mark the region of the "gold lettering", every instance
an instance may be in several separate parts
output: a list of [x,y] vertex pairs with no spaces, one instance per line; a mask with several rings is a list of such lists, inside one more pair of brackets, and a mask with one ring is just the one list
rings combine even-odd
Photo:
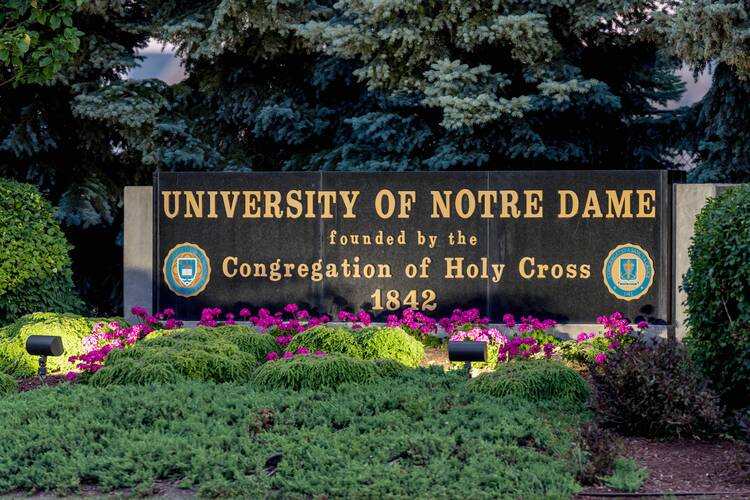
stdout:
[[637,190],[638,198],[638,207],[637,218],[656,218],[656,209],[655,204],[656,194],[655,190]]
[[[180,191],[162,191],[163,200],[164,214],[170,219],[174,219],[178,215],[180,206],[179,199]],[[174,195],[174,210],[170,210],[170,198]]]
[[507,190],[500,191],[501,203],[501,211],[499,217],[502,218],[517,218],[521,215],[517,205],[519,197],[517,191]]
[[[224,209],[228,218],[233,218],[236,210],[240,193],[239,191],[221,191],[220,193],[223,201]],[[233,198],[230,203],[229,196],[230,194]]]
[[[433,204],[433,208],[431,218],[450,218],[450,199],[453,191],[445,191],[441,192],[437,191],[431,191],[431,193]],[[442,194],[444,198],[440,198]]]
[[632,218],[631,205],[631,200],[632,190],[625,190],[621,191],[621,195],[618,197],[616,190],[605,190],[608,200],[608,210],[605,218]]
[[245,209],[243,214],[243,218],[260,218],[261,214],[260,210],[257,204],[260,199],[261,195],[261,191],[242,191],[245,199]]
[[264,217],[269,218],[281,218],[282,216],[280,205],[281,201],[281,193],[278,191],[264,191]]
[[529,190],[524,192],[526,203],[526,210],[524,218],[543,218],[543,208],[541,204],[543,199],[543,190]]
[[202,218],[203,216],[202,203],[203,199],[204,191],[197,191],[194,193],[190,191],[185,191],[184,193],[186,201],[186,208],[184,218]]
[[[577,194],[573,191],[569,190],[558,190],[558,194],[560,202],[560,211],[557,218],[571,218],[578,214],[579,206],[579,202]],[[570,198],[571,204],[571,209],[567,211],[567,199]]]
[[583,211],[581,217],[584,218],[602,218],[603,216],[599,204],[598,197],[595,190],[589,190]]
[[340,193],[342,201],[345,207],[343,218],[347,219],[350,218],[356,218],[356,214],[354,212],[354,206],[360,194],[360,191],[341,191]]

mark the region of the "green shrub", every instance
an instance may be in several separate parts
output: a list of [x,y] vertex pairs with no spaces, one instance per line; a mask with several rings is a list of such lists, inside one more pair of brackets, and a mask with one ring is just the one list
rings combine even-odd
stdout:
[[0,373],[0,397],[10,394],[13,394],[17,392],[17,387],[16,380],[11,376],[6,374]]
[[288,345],[286,350],[290,352],[296,352],[299,348],[304,347],[308,349],[312,352],[319,351],[323,351],[327,353],[339,353],[354,358],[362,359],[362,353],[357,341],[356,334],[349,329],[344,327],[334,327],[325,325],[321,325],[295,335],[293,340]]
[[750,185],[732,188],[708,202],[697,218],[693,242],[689,250],[690,267],[683,280],[683,287],[687,295],[688,335],[686,341],[689,346],[691,355],[700,370],[710,378],[726,405],[732,409],[750,406],[750,348],[750,249]]
[[122,318],[87,318],[72,314],[45,313],[30,314],[22,317],[15,322],[0,329],[0,371],[18,378],[32,376],[37,373],[38,365],[38,357],[27,354],[25,348],[26,339],[31,335],[52,335],[61,337],[64,349],[64,355],[47,358],[47,369],[49,373],[64,372],[74,367],[68,361],[68,357],[82,353],[82,339],[91,335],[92,327],[98,323],[116,320],[122,324],[128,325]]
[[89,378],[88,382],[95,386],[160,384],[185,380],[224,382],[250,380],[259,360],[257,350],[249,353],[242,351],[234,341],[241,335],[246,344],[248,336],[256,334],[248,332],[227,333],[226,331],[200,327],[170,331],[161,331],[156,335],[147,337],[132,348],[113,351],[105,362],[105,366]]
[[706,381],[691,362],[684,347],[673,342],[662,341],[652,344],[636,343],[626,350],[610,352],[606,364],[594,367],[590,373],[596,391],[592,405],[602,423],[625,434],[652,437],[665,437],[714,433],[720,428],[722,412],[717,395],[706,386]]
[[639,490],[648,477],[648,470],[638,464],[635,460],[622,457],[615,459],[613,472],[610,476],[602,478],[607,486],[613,489],[621,491],[634,492]]
[[214,337],[220,336],[237,346],[240,351],[251,355],[257,362],[265,361],[267,353],[278,351],[279,344],[276,343],[273,336],[261,333],[254,328],[242,325],[224,325],[216,327],[206,327],[202,326],[172,330],[161,330],[153,332],[144,339],[149,342],[153,342],[158,338],[168,337],[173,341],[161,341],[167,343],[178,343],[184,340],[193,341],[207,341],[211,342]]
[[418,366],[424,355],[424,348],[423,344],[400,328],[388,327],[369,327],[355,333],[358,342],[364,359],[391,359],[410,367]]
[[392,359],[375,359],[374,361],[377,368],[379,374],[383,377],[397,377],[405,373],[410,369],[408,367],[401,363]]
[[458,491],[467,498],[570,498],[580,490],[567,457],[572,443],[572,430],[582,418],[581,408],[558,402],[499,404],[494,398],[469,392],[461,376],[436,370],[414,369],[397,380],[383,378],[369,385],[345,384],[329,389],[295,391],[263,388],[253,384],[219,384],[192,382],[149,386],[110,386],[104,390],[87,385],[69,384],[31,391],[0,402],[0,492],[16,497],[33,492],[56,491],[45,496],[81,496],[82,490],[98,497],[119,489],[142,490],[161,480],[191,486],[189,494],[204,497],[248,498],[357,498],[363,496],[385,498],[455,498]]
[[531,401],[552,400],[566,400],[584,403],[588,399],[591,393],[589,385],[577,372],[557,362],[545,360],[527,360],[507,363],[499,363],[495,372],[483,374],[470,381],[470,389],[475,392],[485,393],[496,397],[513,396]]
[[599,425],[598,420],[593,420],[580,425],[576,432],[575,444],[572,450],[572,456],[576,471],[576,477],[582,485],[592,485],[598,483],[602,477],[612,474],[616,460],[621,447],[616,435]]
[[379,379],[378,369],[374,362],[356,359],[338,354],[329,354],[324,356],[312,355],[298,355],[291,358],[283,358],[263,364],[257,371],[254,379],[255,383],[263,387],[280,388],[287,388],[295,390],[306,389],[315,389],[336,386],[343,383],[358,383],[362,384],[371,383]]
[[0,178],[0,256],[0,325],[4,325],[25,314],[35,311],[78,312],[83,307],[74,290],[68,253],[71,247],[65,238],[54,215],[54,209],[40,194],[35,186]]

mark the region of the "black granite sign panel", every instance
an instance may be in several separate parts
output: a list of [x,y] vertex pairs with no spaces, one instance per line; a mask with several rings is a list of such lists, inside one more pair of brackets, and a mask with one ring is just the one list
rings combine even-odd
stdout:
[[594,322],[597,316],[619,310],[631,318],[644,318],[657,324],[670,322],[670,249],[671,219],[669,173],[664,171],[539,171],[535,172],[283,173],[158,173],[154,179],[155,214],[155,309],[174,308],[179,319],[197,320],[203,307],[219,307],[226,311],[238,311],[241,307],[279,309],[291,301],[331,315],[342,309],[367,309],[383,320],[389,313],[409,307],[443,317],[455,308],[475,307],[499,322],[504,313],[531,314],[573,323]]

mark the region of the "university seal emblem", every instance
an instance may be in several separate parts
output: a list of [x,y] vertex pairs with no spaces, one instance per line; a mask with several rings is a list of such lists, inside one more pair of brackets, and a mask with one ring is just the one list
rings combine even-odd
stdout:
[[210,262],[205,251],[195,244],[191,243],[180,243],[171,249],[166,255],[163,266],[164,279],[168,286],[176,295],[184,297],[192,297],[201,293],[209,282],[211,271]]
[[604,263],[603,270],[603,279],[610,293],[619,299],[628,301],[638,299],[647,293],[654,280],[654,271],[653,262],[646,250],[635,244],[628,243],[618,246],[610,251]]

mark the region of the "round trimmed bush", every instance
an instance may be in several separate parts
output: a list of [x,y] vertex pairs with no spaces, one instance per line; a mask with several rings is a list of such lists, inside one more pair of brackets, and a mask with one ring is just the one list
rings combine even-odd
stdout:
[[346,383],[358,383],[362,384],[371,383],[379,379],[378,368],[374,362],[355,359],[339,354],[329,354],[324,356],[312,355],[297,355],[291,358],[283,358],[268,362],[260,367],[255,374],[254,381],[258,386],[273,388],[287,388],[295,390],[306,389],[316,389],[324,387],[331,387]]
[[299,348],[304,347],[308,349],[312,352],[317,351],[323,351],[327,353],[339,353],[354,358],[362,359],[362,353],[355,334],[350,329],[343,327],[335,327],[324,325],[320,325],[295,335],[293,340],[288,345],[286,350],[289,352],[296,352]]
[[[254,328],[242,325],[224,325],[216,327],[206,327],[200,326],[196,327],[171,330],[161,330],[153,332],[143,339],[148,342],[153,342],[158,338],[172,338],[171,343],[179,342],[183,339],[198,341],[206,338],[210,341],[214,336],[221,336],[238,347],[240,351],[250,355],[259,362],[265,361],[266,355],[271,351],[277,352],[279,347],[273,336],[259,332]],[[167,343],[171,341],[161,341]]]
[[17,391],[17,387],[16,380],[11,376],[6,374],[0,373],[0,397],[11,394],[15,394]]
[[484,393],[495,397],[514,396],[530,401],[553,400],[567,400],[581,402],[586,402],[592,393],[588,384],[576,371],[557,362],[545,360],[527,360],[507,363],[499,363],[497,368],[494,372],[483,374],[470,381],[470,391]]
[[78,312],[83,305],[74,290],[68,252],[71,248],[60,228],[55,216],[53,207],[42,197],[36,187],[6,179],[0,179],[0,275],[0,325],[6,324],[25,314],[35,311]]
[[424,347],[422,343],[399,328],[393,327],[368,327],[355,334],[361,349],[363,359],[391,359],[410,367],[418,366],[424,355]]
[[141,385],[178,382],[184,380],[224,382],[242,382],[250,379],[258,364],[259,360],[255,353],[244,352],[231,339],[233,335],[253,335],[247,332],[229,334],[210,328],[201,327],[169,331],[160,331],[158,335],[148,336],[132,348],[113,351],[105,362],[105,366],[89,378],[89,383],[96,386],[119,385]]
[[708,202],[697,218],[693,242],[689,250],[690,267],[683,279],[683,287],[687,295],[688,334],[686,340],[691,356],[701,371],[710,378],[726,405],[732,409],[750,406],[750,348],[750,248],[750,186],[746,185],[730,189]]
[[48,373],[65,372],[74,366],[68,362],[68,357],[82,353],[82,339],[92,334],[92,327],[99,323],[117,321],[124,326],[128,324],[121,318],[87,318],[72,314],[45,313],[30,314],[22,317],[15,322],[0,329],[0,371],[18,378],[36,375],[38,368],[38,357],[27,354],[25,347],[26,339],[31,335],[47,335],[60,336],[64,347],[63,355],[55,357],[48,357],[47,362]]

